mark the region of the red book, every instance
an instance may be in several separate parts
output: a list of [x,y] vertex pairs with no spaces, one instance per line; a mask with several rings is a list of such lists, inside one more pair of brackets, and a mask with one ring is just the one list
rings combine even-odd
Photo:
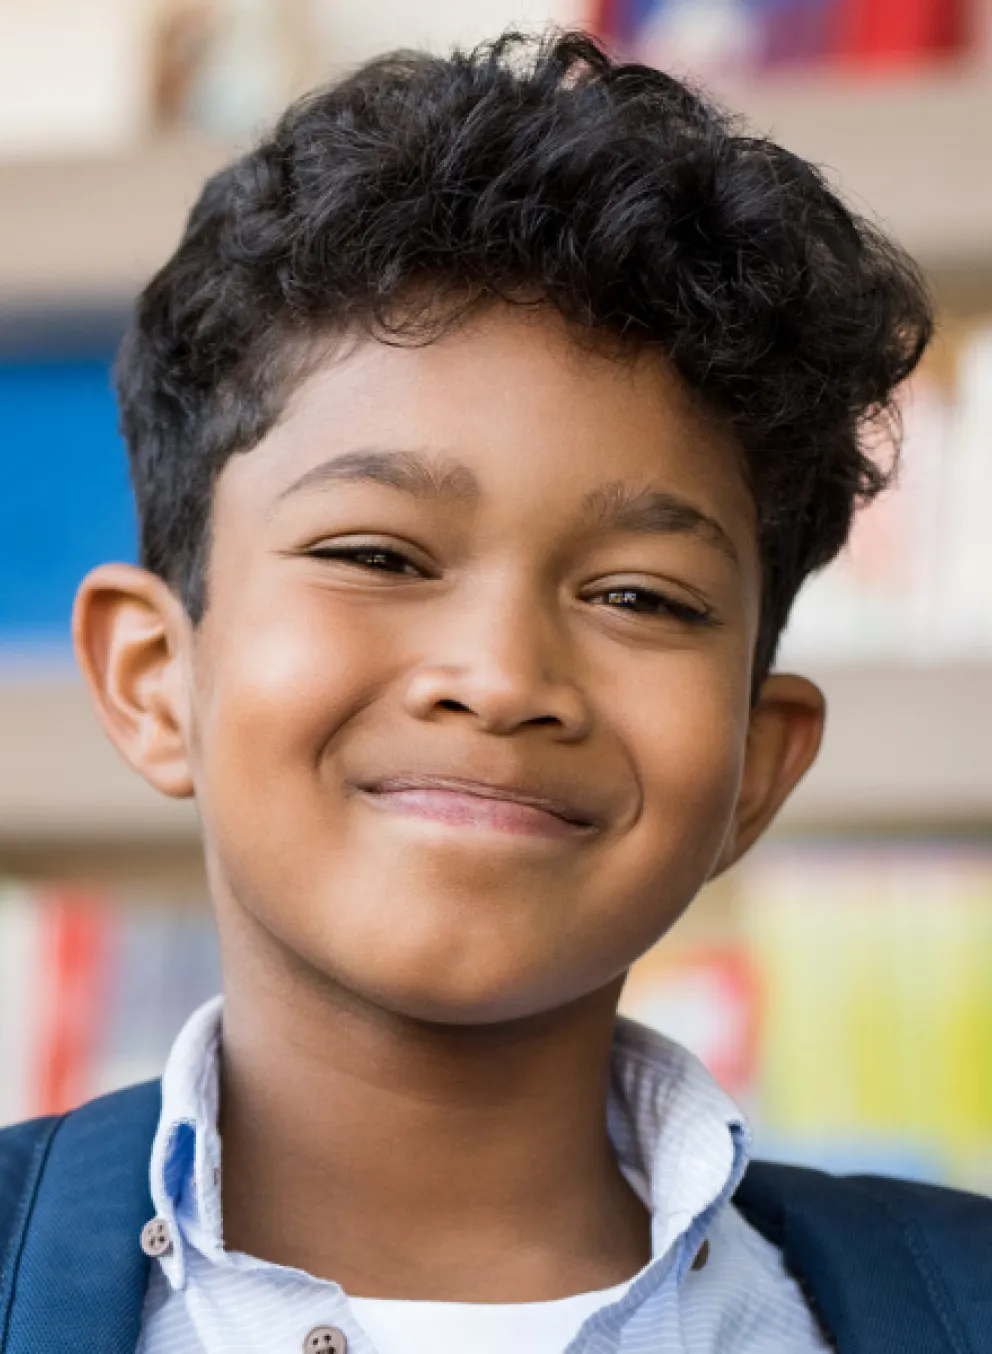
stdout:
[[113,926],[111,913],[95,898],[88,894],[60,890],[47,892],[38,899],[42,912],[42,968],[39,978],[38,1059],[35,1114],[59,1114],[76,1107],[90,1097],[95,1071],[94,1060],[102,1029]]
[[839,56],[842,61],[859,66],[911,65],[935,56],[945,56],[964,51],[968,44],[968,0],[838,0],[837,25]]

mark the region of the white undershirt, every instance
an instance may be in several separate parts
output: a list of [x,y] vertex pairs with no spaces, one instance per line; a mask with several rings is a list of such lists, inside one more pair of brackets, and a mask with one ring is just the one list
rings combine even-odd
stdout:
[[515,1304],[487,1304],[359,1298],[348,1299],[355,1316],[380,1354],[502,1354],[561,1354],[591,1313],[620,1298],[633,1280],[628,1280],[615,1287],[550,1301]]

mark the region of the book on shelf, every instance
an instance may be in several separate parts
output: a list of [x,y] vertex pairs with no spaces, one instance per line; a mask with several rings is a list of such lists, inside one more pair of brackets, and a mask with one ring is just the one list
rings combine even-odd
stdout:
[[[817,662],[982,662],[992,658],[992,534],[987,527],[992,501],[992,322],[956,328],[948,324],[938,337],[933,354],[904,387],[900,401],[902,447],[893,485],[856,515],[849,542],[837,559],[807,581],[799,594],[781,643],[779,666]],[[884,445],[876,453],[885,461]]]
[[689,68],[695,75],[720,78],[814,63],[857,72],[918,67],[955,57],[981,46],[977,11],[981,0],[598,0],[590,16],[597,32],[627,58],[663,67]]
[[0,887],[0,1120],[2,1125],[41,1115],[61,1113],[97,1095],[161,1074],[172,1041],[193,1008],[222,989],[214,918],[206,908],[117,896],[109,891],[69,889],[59,885],[29,885],[12,882]]
[[734,888],[734,944],[728,948],[723,932],[680,939],[680,926],[632,968],[621,1009],[693,1049],[753,1119],[758,1155],[844,1171],[877,1170],[992,1192],[992,845],[973,842],[767,843],[737,867]]

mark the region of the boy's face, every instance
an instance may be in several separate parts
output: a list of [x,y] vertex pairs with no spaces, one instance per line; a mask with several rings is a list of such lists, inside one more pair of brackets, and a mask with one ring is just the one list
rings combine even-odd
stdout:
[[[799,678],[773,678],[755,711],[749,699],[760,587],[754,508],[731,442],[691,407],[662,358],[647,354],[628,364],[578,348],[552,313],[498,309],[425,348],[392,347],[368,341],[330,357],[296,391],[279,423],[254,450],[229,460],[215,488],[206,616],[195,632],[164,584],[120,565],[114,588],[91,575],[77,603],[77,641],[108,728],[131,763],[168,794],[196,792],[218,913],[250,915],[252,930],[320,976],[387,1010],[441,1022],[484,1023],[553,1009],[616,980],[676,919],[706,879],[751,844],[815,754],[823,709],[817,691]],[[595,826],[537,835],[416,816],[375,795],[374,785],[401,776],[471,778],[565,801]],[[125,648],[142,672],[143,736],[121,734],[103,676]],[[374,478],[342,477],[336,460],[374,451],[385,476],[416,458],[430,466],[440,493],[412,492]],[[658,492],[652,511],[618,529],[601,521],[620,489],[631,496]],[[148,623],[159,617],[162,637],[153,655],[135,618],[139,593]],[[363,546],[365,564],[322,552]]]

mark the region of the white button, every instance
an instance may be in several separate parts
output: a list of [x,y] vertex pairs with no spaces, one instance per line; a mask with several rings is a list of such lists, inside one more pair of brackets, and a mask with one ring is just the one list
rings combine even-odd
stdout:
[[328,1325],[320,1325],[310,1330],[303,1343],[304,1354],[345,1354],[347,1347],[347,1340],[344,1334],[339,1328]]
[[169,1231],[168,1223],[165,1218],[158,1216],[146,1223],[141,1232],[141,1248],[146,1255],[155,1258],[169,1253],[172,1249],[172,1242]]

